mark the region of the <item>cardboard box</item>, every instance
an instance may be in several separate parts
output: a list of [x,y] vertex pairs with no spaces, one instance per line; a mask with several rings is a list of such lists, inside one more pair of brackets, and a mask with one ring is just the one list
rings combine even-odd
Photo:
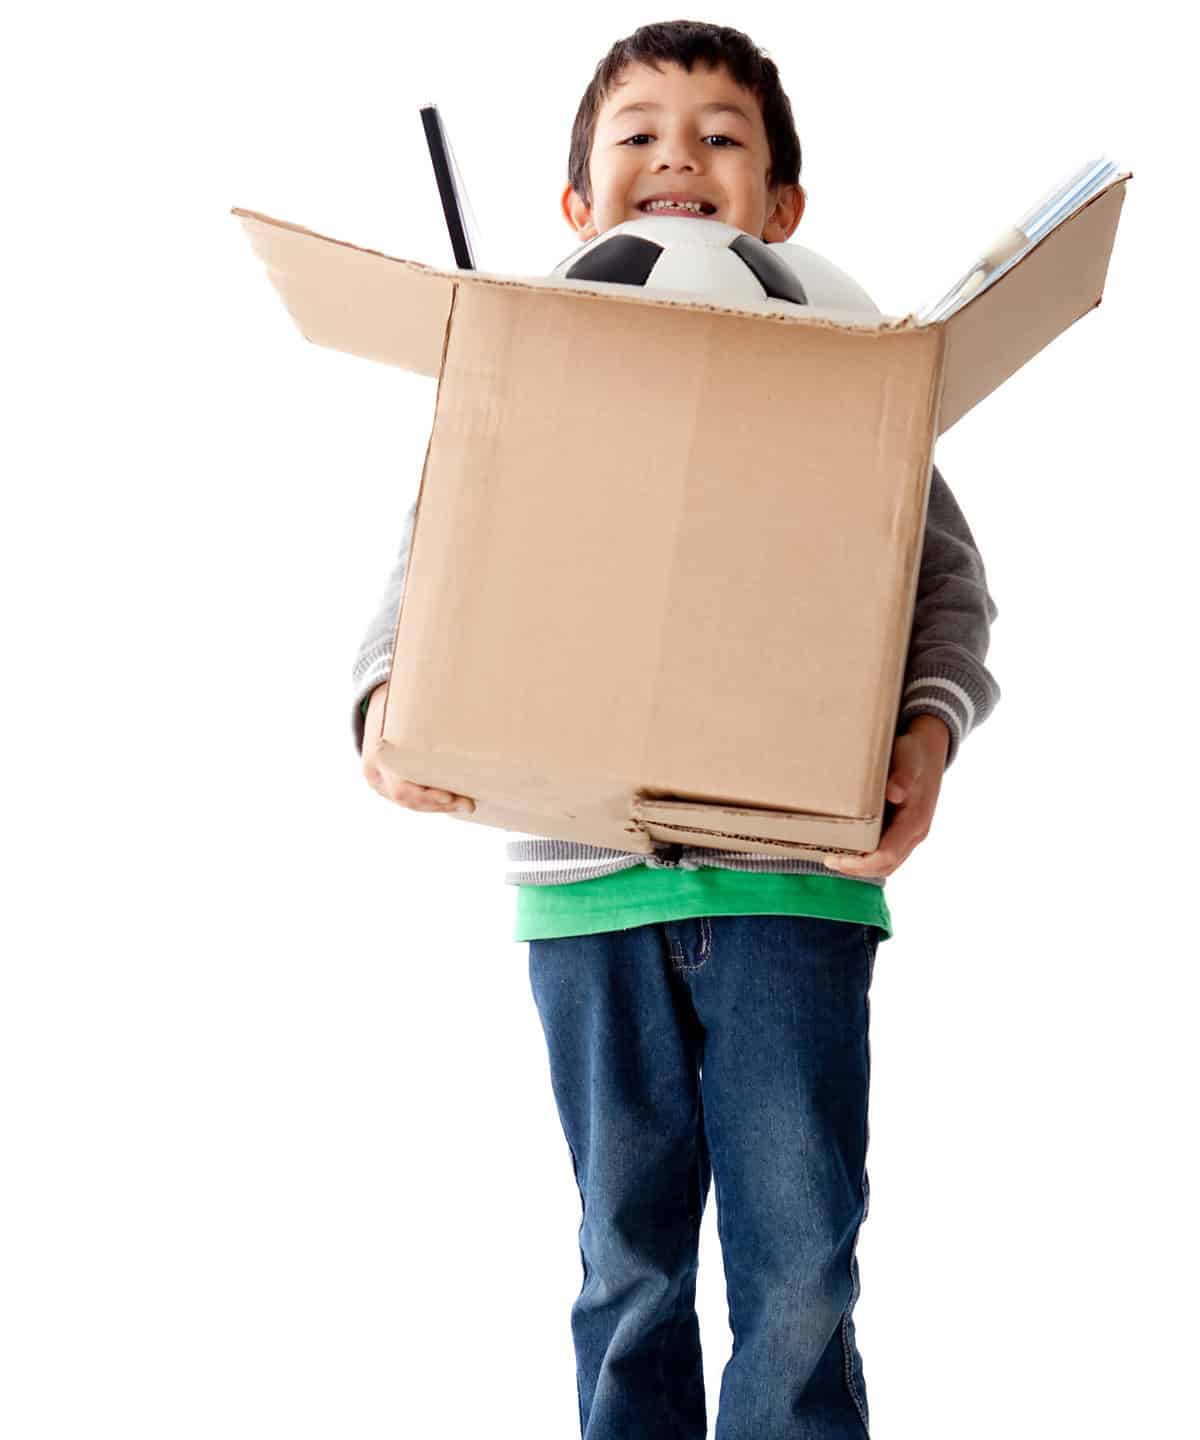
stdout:
[[472,796],[475,823],[647,853],[663,841],[757,852],[868,852],[877,846],[912,621],[935,439],[1100,300],[1128,176],[1124,174],[956,314],[938,325],[801,308],[789,314],[730,309],[622,286],[600,295],[559,281],[446,271],[364,250],[246,210],[234,210],[301,331],[314,342],[439,378],[384,717],[382,760],[398,777]]

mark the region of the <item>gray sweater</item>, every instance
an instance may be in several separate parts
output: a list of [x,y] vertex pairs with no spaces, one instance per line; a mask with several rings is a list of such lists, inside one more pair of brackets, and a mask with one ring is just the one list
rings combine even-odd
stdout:
[[[985,665],[991,624],[999,614],[987,588],[983,562],[961,510],[935,464],[933,469],[913,622],[898,724],[901,733],[918,714],[931,714],[945,721],[950,733],[947,767],[952,764],[965,737],[986,719],[1000,698],[999,687]],[[515,884],[557,884],[593,878],[638,865],[691,869],[707,866],[770,873],[832,874],[821,860],[673,845],[663,846],[651,856],[560,840],[525,835],[507,843],[507,882]],[[353,732],[359,753],[363,746],[365,701],[374,689],[387,681],[416,511],[415,501],[405,516],[395,565],[353,664]],[[853,877],[857,883],[885,884],[882,878]]]

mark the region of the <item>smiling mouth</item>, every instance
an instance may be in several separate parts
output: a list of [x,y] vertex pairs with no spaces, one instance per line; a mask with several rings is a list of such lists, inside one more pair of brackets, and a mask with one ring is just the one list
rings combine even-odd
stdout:
[[699,218],[713,216],[716,212],[716,206],[708,202],[699,202],[685,203],[658,201],[643,201],[636,207],[644,214],[670,214],[691,216]]

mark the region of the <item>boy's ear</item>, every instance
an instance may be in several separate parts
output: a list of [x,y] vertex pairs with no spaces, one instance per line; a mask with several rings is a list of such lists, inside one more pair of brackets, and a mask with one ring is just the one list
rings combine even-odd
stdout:
[[799,223],[805,208],[806,196],[804,188],[796,183],[780,186],[776,194],[775,203],[764,229],[763,240],[774,244],[784,242],[793,234]]
[[576,232],[580,239],[585,241],[591,238],[597,233],[592,222],[591,208],[568,183],[561,198],[561,207],[566,220]]

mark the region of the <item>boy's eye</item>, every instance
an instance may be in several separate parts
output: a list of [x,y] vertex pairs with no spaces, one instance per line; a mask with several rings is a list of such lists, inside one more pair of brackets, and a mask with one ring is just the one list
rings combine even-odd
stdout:
[[[718,140],[730,145],[737,145],[741,143],[730,137],[721,133],[703,137],[706,140]],[[655,137],[642,133],[628,138],[621,143],[625,145],[630,145],[640,141],[653,139]]]

